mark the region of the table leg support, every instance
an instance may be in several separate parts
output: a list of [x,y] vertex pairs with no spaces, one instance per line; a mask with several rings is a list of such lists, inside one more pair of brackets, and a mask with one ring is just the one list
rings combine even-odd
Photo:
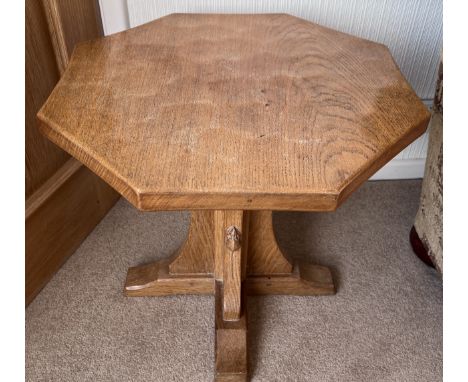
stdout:
[[249,295],[266,295],[270,294],[283,295],[328,295],[336,293],[331,273],[328,267],[316,265],[305,262],[294,262],[284,255],[277,243],[273,230],[272,211],[252,211],[250,215],[248,256],[246,288]]
[[245,296],[243,284],[246,274],[245,268],[246,264],[248,224],[249,212],[239,211],[219,211],[217,216],[218,230],[224,233],[223,237],[219,236],[216,247],[215,260],[215,267],[218,271],[216,277],[215,310],[215,382],[239,382],[247,380],[247,326]]
[[167,261],[160,261],[141,266],[133,267],[128,270],[124,293],[127,297],[162,296],[187,294],[198,295],[196,294],[206,295],[204,294],[212,295],[214,292],[214,280],[211,274],[176,275],[169,273],[169,265]]
[[215,306],[215,382],[243,382],[247,381],[248,370],[247,347],[247,320],[246,303],[245,298],[242,298],[241,313],[238,320],[225,320],[223,316],[225,315],[224,307],[226,302],[224,300],[225,294],[222,282],[216,281]]
[[188,235],[183,245],[169,259],[131,268],[128,271],[124,291],[125,295],[137,297],[144,296],[161,296],[179,294],[208,294],[213,295],[215,291],[214,273],[215,229],[215,211],[197,211],[191,213],[191,220]]
[[246,299],[247,295],[266,295],[271,294],[294,295],[327,295],[336,293],[330,270],[326,267],[300,262],[294,263],[283,254],[277,243],[274,235],[271,211],[218,211],[192,211],[191,224],[186,242],[170,259],[129,269],[125,289],[126,296],[159,296],[179,294],[215,294],[215,382],[235,382],[246,381],[248,377],[247,344],[247,324]]

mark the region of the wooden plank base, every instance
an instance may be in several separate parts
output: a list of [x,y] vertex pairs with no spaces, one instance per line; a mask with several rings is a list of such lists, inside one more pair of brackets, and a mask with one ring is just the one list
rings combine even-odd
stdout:
[[223,319],[224,307],[223,294],[223,282],[216,281],[215,306],[215,382],[242,382],[247,381],[248,364],[247,359],[247,316],[245,298],[242,299],[242,309],[240,319],[228,321]]
[[[128,272],[124,292],[127,297],[157,296],[178,295],[215,295],[215,279],[211,274],[201,275],[169,275],[167,262],[162,261],[130,268]],[[247,295],[298,295],[302,296],[329,295],[335,294],[335,288],[330,271],[328,267],[300,262],[295,265],[293,271],[289,274],[275,274],[260,276],[250,276],[246,278],[245,286]]]
[[191,225],[187,239],[178,252],[169,259],[129,269],[124,292],[126,296],[162,296],[182,294],[204,294],[215,295],[215,382],[234,382],[247,381],[247,329],[246,296],[275,294],[280,295],[328,295],[336,293],[330,270],[327,267],[300,262],[293,264],[281,251],[274,236],[271,211],[238,211],[192,211]]
[[201,294],[213,294],[215,280],[210,274],[202,275],[174,275],[169,273],[169,265],[166,260],[141,266],[133,267],[128,270],[124,293],[127,296],[139,297],[137,296],[164,296],[178,294],[190,294],[194,295]]
[[306,262],[300,262],[294,265],[293,271],[289,274],[283,275],[276,274],[259,276],[248,276],[246,282],[247,295],[299,295],[303,296],[324,295],[330,295],[335,293],[335,288],[330,271],[328,267],[305,263]]

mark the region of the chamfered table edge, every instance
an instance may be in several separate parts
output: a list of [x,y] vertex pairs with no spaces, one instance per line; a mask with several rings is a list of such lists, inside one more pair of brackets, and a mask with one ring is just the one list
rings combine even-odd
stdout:
[[187,193],[177,192],[147,192],[139,190],[127,182],[115,172],[81,148],[71,138],[57,132],[53,122],[39,112],[37,116],[39,129],[43,135],[81,162],[105,181],[138,209],[144,211],[217,209],[226,210],[234,209],[257,210],[321,211],[334,211],[364,182],[368,179],[402,150],[425,132],[430,118],[430,114],[415,127],[408,129],[407,133],[400,139],[392,144],[388,149],[374,160],[370,160],[367,168],[363,169],[341,186],[339,192],[281,193],[241,192],[212,193],[208,192],[191,192]]

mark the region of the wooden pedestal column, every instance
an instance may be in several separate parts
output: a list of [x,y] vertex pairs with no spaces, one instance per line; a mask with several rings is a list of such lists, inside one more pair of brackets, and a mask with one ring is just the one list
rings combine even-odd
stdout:
[[330,271],[327,267],[303,263],[294,264],[282,254],[274,236],[271,211],[214,210],[216,211],[192,211],[191,223],[187,239],[181,248],[169,259],[129,269],[124,292],[128,296],[158,296],[180,294],[215,294],[216,356],[215,381],[247,381],[247,334],[246,295],[282,294],[287,295],[320,295],[333,294],[335,290]]

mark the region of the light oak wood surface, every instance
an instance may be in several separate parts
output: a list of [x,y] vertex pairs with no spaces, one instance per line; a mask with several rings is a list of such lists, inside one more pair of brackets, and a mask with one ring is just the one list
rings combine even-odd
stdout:
[[357,187],[425,130],[429,119],[429,112],[402,76],[385,46],[338,32],[289,15],[227,15],[173,14],[127,31],[78,45],[61,80],[38,115],[43,133],[94,171],[138,208],[145,210],[196,209],[334,210]]
[[236,320],[224,320],[224,310],[225,302],[223,296],[227,296],[223,288],[223,283],[217,281],[215,288],[215,356],[215,382],[246,382],[248,379],[248,363],[247,340],[247,314],[245,296],[242,296],[242,304],[239,318]]
[[38,114],[41,131],[51,140],[81,161],[141,210],[192,209],[188,236],[181,248],[169,259],[128,269],[124,293],[128,296],[159,296],[179,294],[215,294],[215,381],[246,381],[248,377],[246,296],[250,294],[327,295],[336,293],[331,273],[327,267],[293,261],[283,254],[275,239],[271,210],[334,210],[363,182],[426,129],[429,113],[399,71],[385,46],[322,27],[288,15],[228,15],[174,14],[130,30],[78,45],[59,83]]
[[249,234],[249,244],[248,271],[249,275],[274,274],[288,274],[292,272],[293,268],[292,262],[284,256],[277,244],[274,235],[272,216],[272,211],[259,211],[251,215],[251,228]]
[[170,262],[169,269],[170,273],[177,274],[200,274],[211,273],[214,265],[214,248],[213,244],[215,239],[215,231],[214,227],[215,223],[213,211],[202,211],[192,215],[191,223],[189,229],[188,238],[179,252],[174,255],[174,260]]

